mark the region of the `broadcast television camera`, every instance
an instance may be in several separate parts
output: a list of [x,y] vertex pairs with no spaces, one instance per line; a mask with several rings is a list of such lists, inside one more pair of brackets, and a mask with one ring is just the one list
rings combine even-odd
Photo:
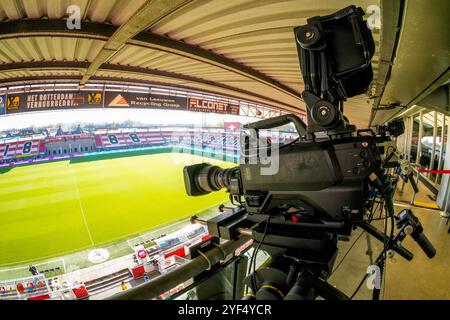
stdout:
[[[250,296],[259,299],[313,299],[320,295],[325,298],[348,299],[346,295],[328,284],[326,280],[332,271],[337,252],[337,240],[347,239],[356,225],[384,243],[384,250],[376,262],[381,266],[388,251],[392,250],[409,260],[414,256],[399,243],[410,233],[431,259],[435,253],[434,248],[424,235],[422,226],[410,210],[403,210],[396,222],[400,235],[387,235],[374,228],[365,217],[370,203],[377,197],[383,200],[389,218],[394,221],[393,189],[380,152],[379,144],[391,140],[384,129],[378,136],[371,130],[356,130],[343,115],[343,102],[348,98],[365,92],[373,79],[371,60],[374,53],[374,44],[371,33],[363,19],[364,13],[361,8],[350,6],[331,15],[308,19],[307,24],[294,29],[305,88],[302,96],[306,104],[308,126],[296,115],[286,115],[246,125],[241,142],[240,167],[225,169],[203,163],[184,168],[185,191],[191,196],[198,196],[226,188],[236,207],[206,222],[211,235],[224,239],[231,240],[243,234],[251,235],[257,252],[261,247],[273,257],[269,267],[254,271],[245,281],[251,290]],[[299,138],[287,144],[261,144],[260,131],[280,127],[291,123],[295,126]],[[277,148],[279,169],[274,175],[261,175],[268,151]],[[390,131],[401,130],[401,125],[397,123]],[[326,132],[326,138],[319,138],[318,132]],[[254,268],[256,259],[252,258],[249,265]],[[252,145],[249,141],[256,137],[257,143]]]

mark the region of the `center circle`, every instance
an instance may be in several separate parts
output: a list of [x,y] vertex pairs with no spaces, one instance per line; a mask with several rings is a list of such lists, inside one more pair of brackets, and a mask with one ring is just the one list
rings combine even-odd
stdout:
[[108,250],[104,249],[95,249],[91,251],[90,251],[88,255],[88,260],[93,263],[97,264],[105,261],[109,259],[110,254],[109,254]]

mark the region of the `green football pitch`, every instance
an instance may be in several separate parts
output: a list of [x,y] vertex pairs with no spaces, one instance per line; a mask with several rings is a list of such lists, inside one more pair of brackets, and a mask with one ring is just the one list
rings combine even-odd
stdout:
[[0,175],[0,266],[24,263],[57,256],[120,240],[190,216],[219,204],[228,198],[223,191],[200,197],[188,197],[185,193],[182,170],[185,165],[207,161],[219,165],[232,166],[222,162],[191,155],[172,153],[157,154],[115,158],[93,161],[62,161],[14,168]]

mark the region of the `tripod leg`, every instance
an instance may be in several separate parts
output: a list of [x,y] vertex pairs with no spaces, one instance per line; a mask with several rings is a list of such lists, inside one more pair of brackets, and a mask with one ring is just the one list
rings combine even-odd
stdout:
[[319,278],[314,278],[310,280],[313,282],[313,286],[316,288],[318,295],[325,299],[326,300],[350,300],[350,298],[342,292],[336,288],[325,281]]
[[366,253],[369,257],[370,266],[371,265],[373,264],[373,253],[371,243],[371,239],[369,233],[366,233],[367,249]]
[[315,289],[307,280],[302,278],[303,279],[298,280],[294,285],[289,291],[285,298],[285,300],[315,300],[318,295]]
[[291,289],[284,300],[313,300],[319,296],[327,300],[349,300],[351,299],[342,292],[325,281],[319,278],[310,272],[308,271],[304,271],[295,284]]

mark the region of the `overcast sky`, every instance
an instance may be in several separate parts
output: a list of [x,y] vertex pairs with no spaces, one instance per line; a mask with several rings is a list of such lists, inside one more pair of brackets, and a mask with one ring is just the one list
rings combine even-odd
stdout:
[[229,122],[233,122],[237,121],[243,123],[254,121],[252,118],[217,114],[209,114],[193,112],[160,110],[109,109],[107,110],[72,110],[26,113],[21,114],[4,116],[0,117],[0,130],[19,129],[35,126],[39,127],[44,126],[53,126],[59,124],[65,125],[75,123],[91,123],[120,122],[128,120],[138,121],[144,124],[192,124],[214,126],[222,124],[224,121]]

